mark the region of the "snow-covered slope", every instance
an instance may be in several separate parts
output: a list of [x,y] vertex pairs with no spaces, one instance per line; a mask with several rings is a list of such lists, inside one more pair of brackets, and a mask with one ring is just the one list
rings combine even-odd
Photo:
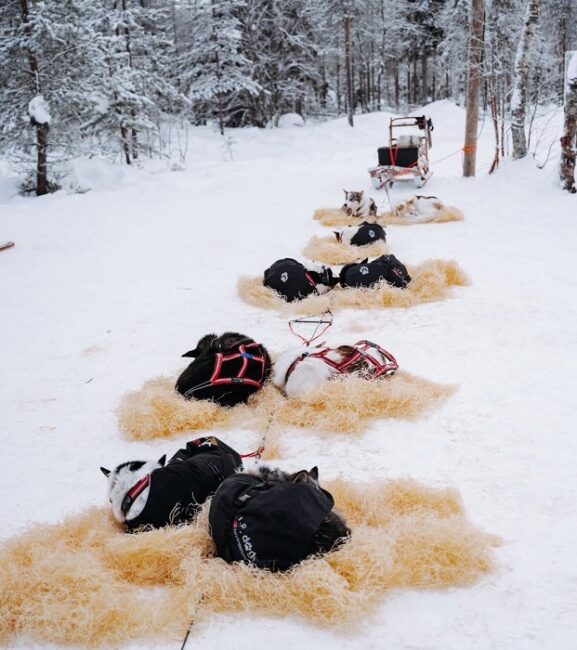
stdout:
[[[419,422],[381,421],[359,440],[292,432],[283,440],[287,454],[280,464],[294,470],[318,464],[323,478],[412,477],[429,485],[458,487],[473,523],[503,538],[498,571],[475,587],[435,592],[410,590],[392,593],[361,630],[348,637],[310,627],[299,621],[220,616],[195,631],[189,647],[253,649],[266,643],[281,649],[308,647],[358,650],[372,648],[559,650],[573,648],[576,634],[577,559],[575,398],[577,318],[575,260],[577,199],[559,191],[552,164],[539,172],[532,160],[505,163],[494,177],[483,176],[493,157],[489,122],[481,129],[477,179],[462,179],[459,152],[432,166],[435,174],[425,190],[464,210],[465,222],[387,229],[392,251],[404,262],[417,263],[429,258],[455,258],[471,277],[473,286],[457,290],[452,300],[407,309],[337,313],[329,342],[368,337],[390,349],[405,369],[438,381],[460,384],[460,391],[440,410]],[[295,343],[282,316],[245,305],[235,296],[238,274],[256,275],[278,257],[298,256],[312,234],[325,234],[311,216],[316,207],[341,205],[343,190],[370,189],[366,168],[375,163],[376,147],[386,142],[387,113],[358,116],[353,130],[343,120],[276,130],[248,129],[230,134],[226,143],[210,129],[192,129],[187,170],[170,173],[164,164],[151,164],[139,171],[114,168],[103,162],[83,162],[83,182],[96,188],[84,194],[57,194],[36,199],[15,197],[12,179],[0,178],[0,239],[16,240],[16,248],[0,253],[1,356],[0,430],[3,461],[0,475],[1,537],[12,536],[30,522],[52,522],[67,514],[105,501],[105,482],[97,467],[134,457],[171,453],[188,438],[136,444],[120,438],[114,412],[122,395],[156,374],[176,374],[183,365],[180,357],[204,332],[230,330],[245,331],[276,350]],[[464,111],[446,101],[426,107],[435,124],[432,162],[459,151],[464,131]],[[256,438],[250,431],[218,433],[242,452],[252,449]],[[386,193],[371,191],[378,204],[387,207]],[[542,127],[555,138],[556,117]],[[393,188],[394,198],[409,194],[409,190]]]

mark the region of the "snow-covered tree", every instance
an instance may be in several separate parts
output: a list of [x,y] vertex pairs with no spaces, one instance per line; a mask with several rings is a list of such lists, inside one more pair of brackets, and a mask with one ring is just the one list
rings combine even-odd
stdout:
[[534,38],[539,16],[540,0],[528,0],[525,20],[518,46],[515,62],[515,74],[513,92],[511,100],[511,129],[513,148],[513,157],[518,159],[527,156],[527,144],[525,130],[527,96],[529,72]]
[[577,192],[575,184],[575,172],[577,148],[577,144],[576,140],[577,134],[577,52],[572,54],[567,67],[564,114],[564,131],[561,140],[562,151],[560,165],[560,174],[564,189],[572,193]]

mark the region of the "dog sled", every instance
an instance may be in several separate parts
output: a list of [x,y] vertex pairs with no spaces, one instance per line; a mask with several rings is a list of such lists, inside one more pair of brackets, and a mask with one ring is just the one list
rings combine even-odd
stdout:
[[[432,145],[431,133],[434,129],[431,119],[424,116],[391,118],[389,126],[389,145],[378,148],[378,165],[368,169],[372,185],[376,190],[399,181],[413,181],[417,187],[423,187],[431,175],[429,167],[429,150]],[[412,133],[398,133],[407,128],[411,129]],[[415,134],[415,127],[419,130]]]

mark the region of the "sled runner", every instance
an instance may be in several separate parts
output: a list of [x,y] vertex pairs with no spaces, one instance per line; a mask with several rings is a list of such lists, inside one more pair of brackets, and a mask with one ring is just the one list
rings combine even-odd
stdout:
[[[417,187],[423,187],[431,175],[429,164],[429,150],[432,145],[431,133],[434,128],[431,119],[424,116],[391,118],[389,126],[389,145],[378,148],[378,165],[368,169],[374,189],[380,189],[395,182],[413,180]],[[408,127],[412,130],[411,134],[399,134],[399,131]],[[415,126],[420,131],[415,134]]]

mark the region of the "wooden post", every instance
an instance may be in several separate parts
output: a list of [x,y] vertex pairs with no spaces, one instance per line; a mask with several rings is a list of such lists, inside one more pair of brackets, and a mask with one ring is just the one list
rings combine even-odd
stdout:
[[463,176],[468,177],[475,176],[476,168],[476,155],[480,82],[481,78],[481,67],[483,52],[484,15],[484,0],[472,0],[470,42],[468,64],[468,77],[466,103],[466,120],[463,165]]

